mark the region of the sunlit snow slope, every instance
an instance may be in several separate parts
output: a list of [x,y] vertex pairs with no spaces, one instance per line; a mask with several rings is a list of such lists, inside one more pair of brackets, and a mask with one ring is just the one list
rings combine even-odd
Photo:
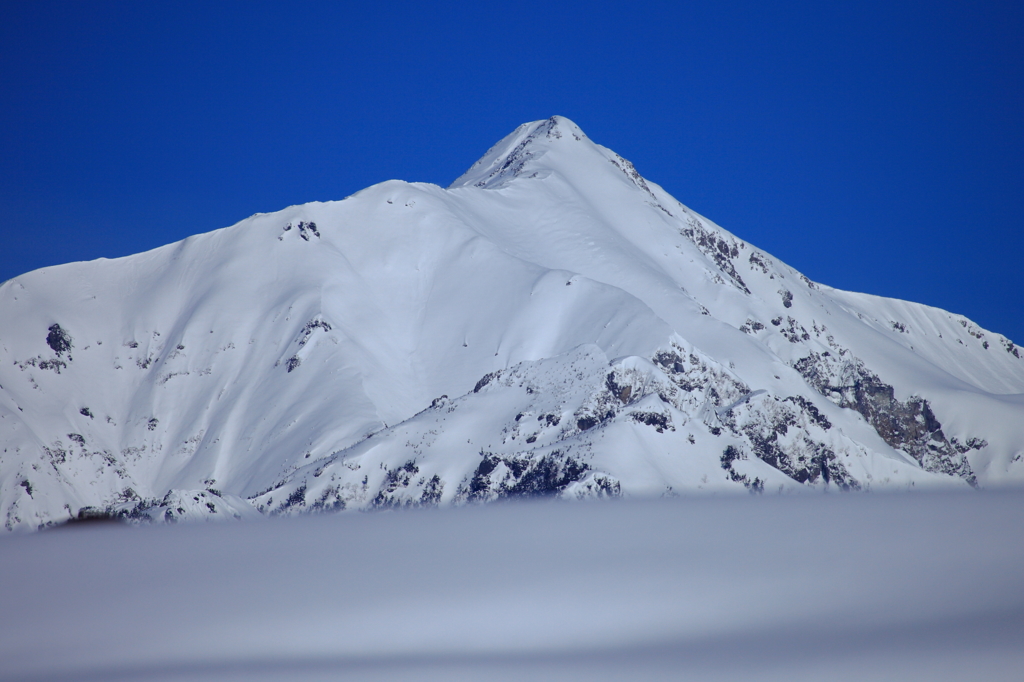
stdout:
[[31,528],[68,519],[87,506],[137,518],[176,519],[412,505],[457,504],[519,495],[606,496],[661,495],[690,490],[882,489],[941,484],[982,486],[1024,480],[1024,357],[1014,344],[958,315],[922,305],[835,290],[814,282],[691,211],[563,117],[521,125],[448,188],[389,180],[338,202],[299,205],[135,256],[45,268],[8,281],[0,289],[0,503],[6,528]]

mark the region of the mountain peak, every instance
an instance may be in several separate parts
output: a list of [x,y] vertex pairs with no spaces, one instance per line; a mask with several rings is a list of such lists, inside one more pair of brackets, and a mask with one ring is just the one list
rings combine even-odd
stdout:
[[595,147],[576,123],[567,118],[555,115],[548,119],[524,123],[496,144],[467,171],[450,185],[449,189],[471,186],[488,189],[495,189],[506,186],[508,182],[517,177],[540,177],[546,174],[547,169],[537,167],[536,161],[557,145],[565,141],[586,142]]
[[562,116],[554,116],[548,119],[522,124],[492,147],[467,171],[450,185],[448,189],[471,187],[481,189],[503,189],[516,179],[542,179],[554,174],[571,179],[576,191],[601,187],[597,194],[607,194],[608,189],[623,182],[633,190],[639,189],[647,195],[644,200],[665,210],[658,196],[630,162],[615,152],[591,140],[576,123]]
[[884,490],[929,485],[986,485],[1024,482],[1024,435],[1019,428],[1024,360],[1017,346],[959,316],[921,305],[822,287],[690,210],[612,151],[590,140],[571,120],[555,117],[517,127],[446,191],[432,184],[388,181],[339,201],[291,207],[137,256],[48,268],[0,286],[0,527],[29,529],[96,514],[155,521],[417,506],[460,505],[514,497],[656,496],[688,491]]

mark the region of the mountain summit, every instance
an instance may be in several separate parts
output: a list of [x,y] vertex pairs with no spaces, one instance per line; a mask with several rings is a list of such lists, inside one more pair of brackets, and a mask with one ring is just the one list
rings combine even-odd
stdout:
[[[491,189],[503,188],[513,179],[520,176],[531,178],[548,177],[553,167],[564,168],[567,160],[569,168],[584,169],[587,164],[604,158],[607,150],[592,143],[578,126],[564,117],[556,116],[547,120],[523,124],[495,145],[464,174],[450,185],[449,189],[470,186]],[[565,134],[577,142],[586,143],[573,145],[559,142]],[[558,150],[553,158],[539,162],[553,148]]]
[[519,126],[448,187],[388,180],[341,201],[295,206],[134,256],[44,268],[0,285],[0,513],[7,529],[34,528],[94,512],[157,520],[467,503],[519,496],[656,496],[691,491],[882,490],[932,485],[983,486],[1024,479],[1024,357],[1011,341],[941,309],[821,286],[682,205],[617,154],[593,142],[570,120],[558,117]]

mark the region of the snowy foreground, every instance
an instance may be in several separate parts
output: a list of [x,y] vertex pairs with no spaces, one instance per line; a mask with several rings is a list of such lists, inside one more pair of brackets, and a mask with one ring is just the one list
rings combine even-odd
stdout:
[[696,497],[643,502],[513,503],[457,509],[312,516],[236,523],[130,527],[76,526],[0,538],[0,574],[5,618],[0,619],[0,678],[5,680],[668,679],[725,680],[1019,680],[1024,662],[1024,492],[964,492],[907,494]]

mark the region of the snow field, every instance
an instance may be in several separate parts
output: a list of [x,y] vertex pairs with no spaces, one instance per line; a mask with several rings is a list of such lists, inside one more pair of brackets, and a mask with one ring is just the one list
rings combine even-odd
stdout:
[[202,680],[536,678],[747,680],[1016,680],[1024,660],[1024,539],[1019,521],[1024,508],[1022,492],[970,492],[905,495],[805,495],[769,498],[700,496],[647,502],[522,503],[374,514],[338,515],[166,527],[79,526],[0,538],[0,571],[7,617],[0,619],[0,677],[6,680]]

